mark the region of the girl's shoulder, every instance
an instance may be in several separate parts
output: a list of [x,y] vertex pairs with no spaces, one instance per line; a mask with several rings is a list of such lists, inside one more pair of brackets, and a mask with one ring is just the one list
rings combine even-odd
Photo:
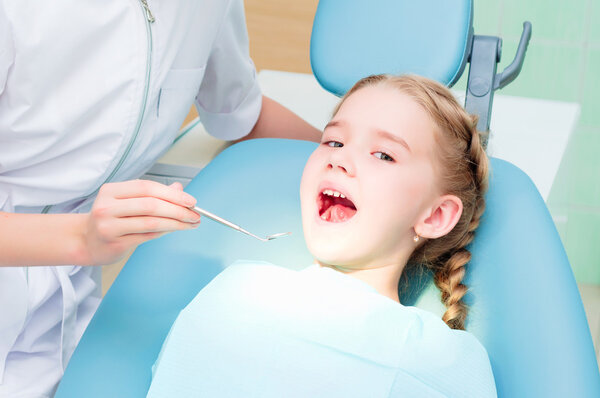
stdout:
[[424,380],[428,380],[428,384],[435,387],[438,391],[453,392],[450,396],[478,397],[496,397],[494,378],[489,357],[486,349],[474,334],[468,331],[451,329],[439,316],[428,311],[415,307],[404,307],[417,316],[420,321],[413,323],[410,333],[413,337],[413,343],[405,363],[401,364],[401,368],[410,370],[412,374]]
[[421,336],[423,340],[432,345],[443,347],[447,350],[453,348],[460,350],[468,349],[468,351],[472,351],[484,354],[487,360],[487,353],[484,347],[475,335],[468,331],[452,329],[444,322],[440,316],[429,311],[413,306],[405,306],[404,309],[411,312],[418,318],[420,322],[414,324],[415,329],[414,333]]

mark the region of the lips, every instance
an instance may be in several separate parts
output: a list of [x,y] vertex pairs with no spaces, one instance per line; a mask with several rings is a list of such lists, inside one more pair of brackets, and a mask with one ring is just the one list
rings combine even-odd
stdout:
[[345,192],[329,184],[322,184],[317,195],[317,205],[319,217],[325,221],[330,222],[337,223],[346,221],[352,218],[356,214],[357,209],[354,203]]

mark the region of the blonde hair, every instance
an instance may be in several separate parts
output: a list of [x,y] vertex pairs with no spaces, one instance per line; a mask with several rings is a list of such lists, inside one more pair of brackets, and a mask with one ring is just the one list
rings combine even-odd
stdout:
[[449,327],[455,329],[463,329],[468,309],[462,300],[468,288],[462,282],[467,264],[471,258],[471,253],[465,248],[472,241],[485,207],[484,195],[488,185],[488,159],[482,146],[479,133],[476,129],[477,117],[468,114],[445,86],[435,81],[422,77],[411,75],[398,76],[386,75],[373,75],[360,80],[346,93],[334,111],[334,116],[347,97],[363,87],[378,85],[384,85],[395,88],[414,99],[426,112],[438,128],[435,138],[440,167],[436,167],[444,194],[456,195],[462,202],[463,210],[457,225],[446,235],[436,239],[426,239],[414,250],[403,273],[406,278],[406,270],[414,266],[423,267],[432,271],[435,284],[441,292],[441,300],[447,308],[442,318]]

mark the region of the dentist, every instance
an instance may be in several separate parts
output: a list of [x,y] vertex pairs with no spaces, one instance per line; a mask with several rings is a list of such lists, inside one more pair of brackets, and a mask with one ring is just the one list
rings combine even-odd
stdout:
[[226,141],[270,136],[318,141],[321,133],[279,104],[262,96],[248,51],[248,40],[242,0],[131,0],[73,1],[0,0],[0,397],[52,397],[80,337],[100,302],[100,265],[115,262],[139,244],[168,232],[197,227],[200,218],[186,208],[195,202],[177,183],[168,187],[158,183],[136,180],[171,146],[192,102],[208,132]]

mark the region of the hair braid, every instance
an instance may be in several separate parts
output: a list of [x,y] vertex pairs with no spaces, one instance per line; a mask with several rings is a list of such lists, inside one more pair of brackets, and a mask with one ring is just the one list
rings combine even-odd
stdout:
[[462,300],[468,289],[462,282],[466,270],[465,266],[471,260],[471,254],[465,247],[473,241],[475,231],[479,225],[481,217],[485,208],[485,201],[483,195],[487,189],[488,181],[488,161],[480,142],[480,137],[475,127],[477,119],[472,117],[471,138],[468,148],[468,156],[473,174],[474,192],[475,196],[472,207],[470,220],[464,234],[459,240],[447,259],[440,258],[441,265],[435,268],[434,282],[441,292],[441,299],[447,309],[442,318],[452,329],[464,329],[468,308]]
[[467,286],[461,282],[465,274],[465,266],[472,256],[468,250],[461,248],[451,255],[439,269],[435,272],[434,279],[436,286],[440,289],[442,301],[447,308],[442,318],[452,329],[464,329],[464,323],[468,310],[467,306],[463,303],[462,299],[468,290]]

